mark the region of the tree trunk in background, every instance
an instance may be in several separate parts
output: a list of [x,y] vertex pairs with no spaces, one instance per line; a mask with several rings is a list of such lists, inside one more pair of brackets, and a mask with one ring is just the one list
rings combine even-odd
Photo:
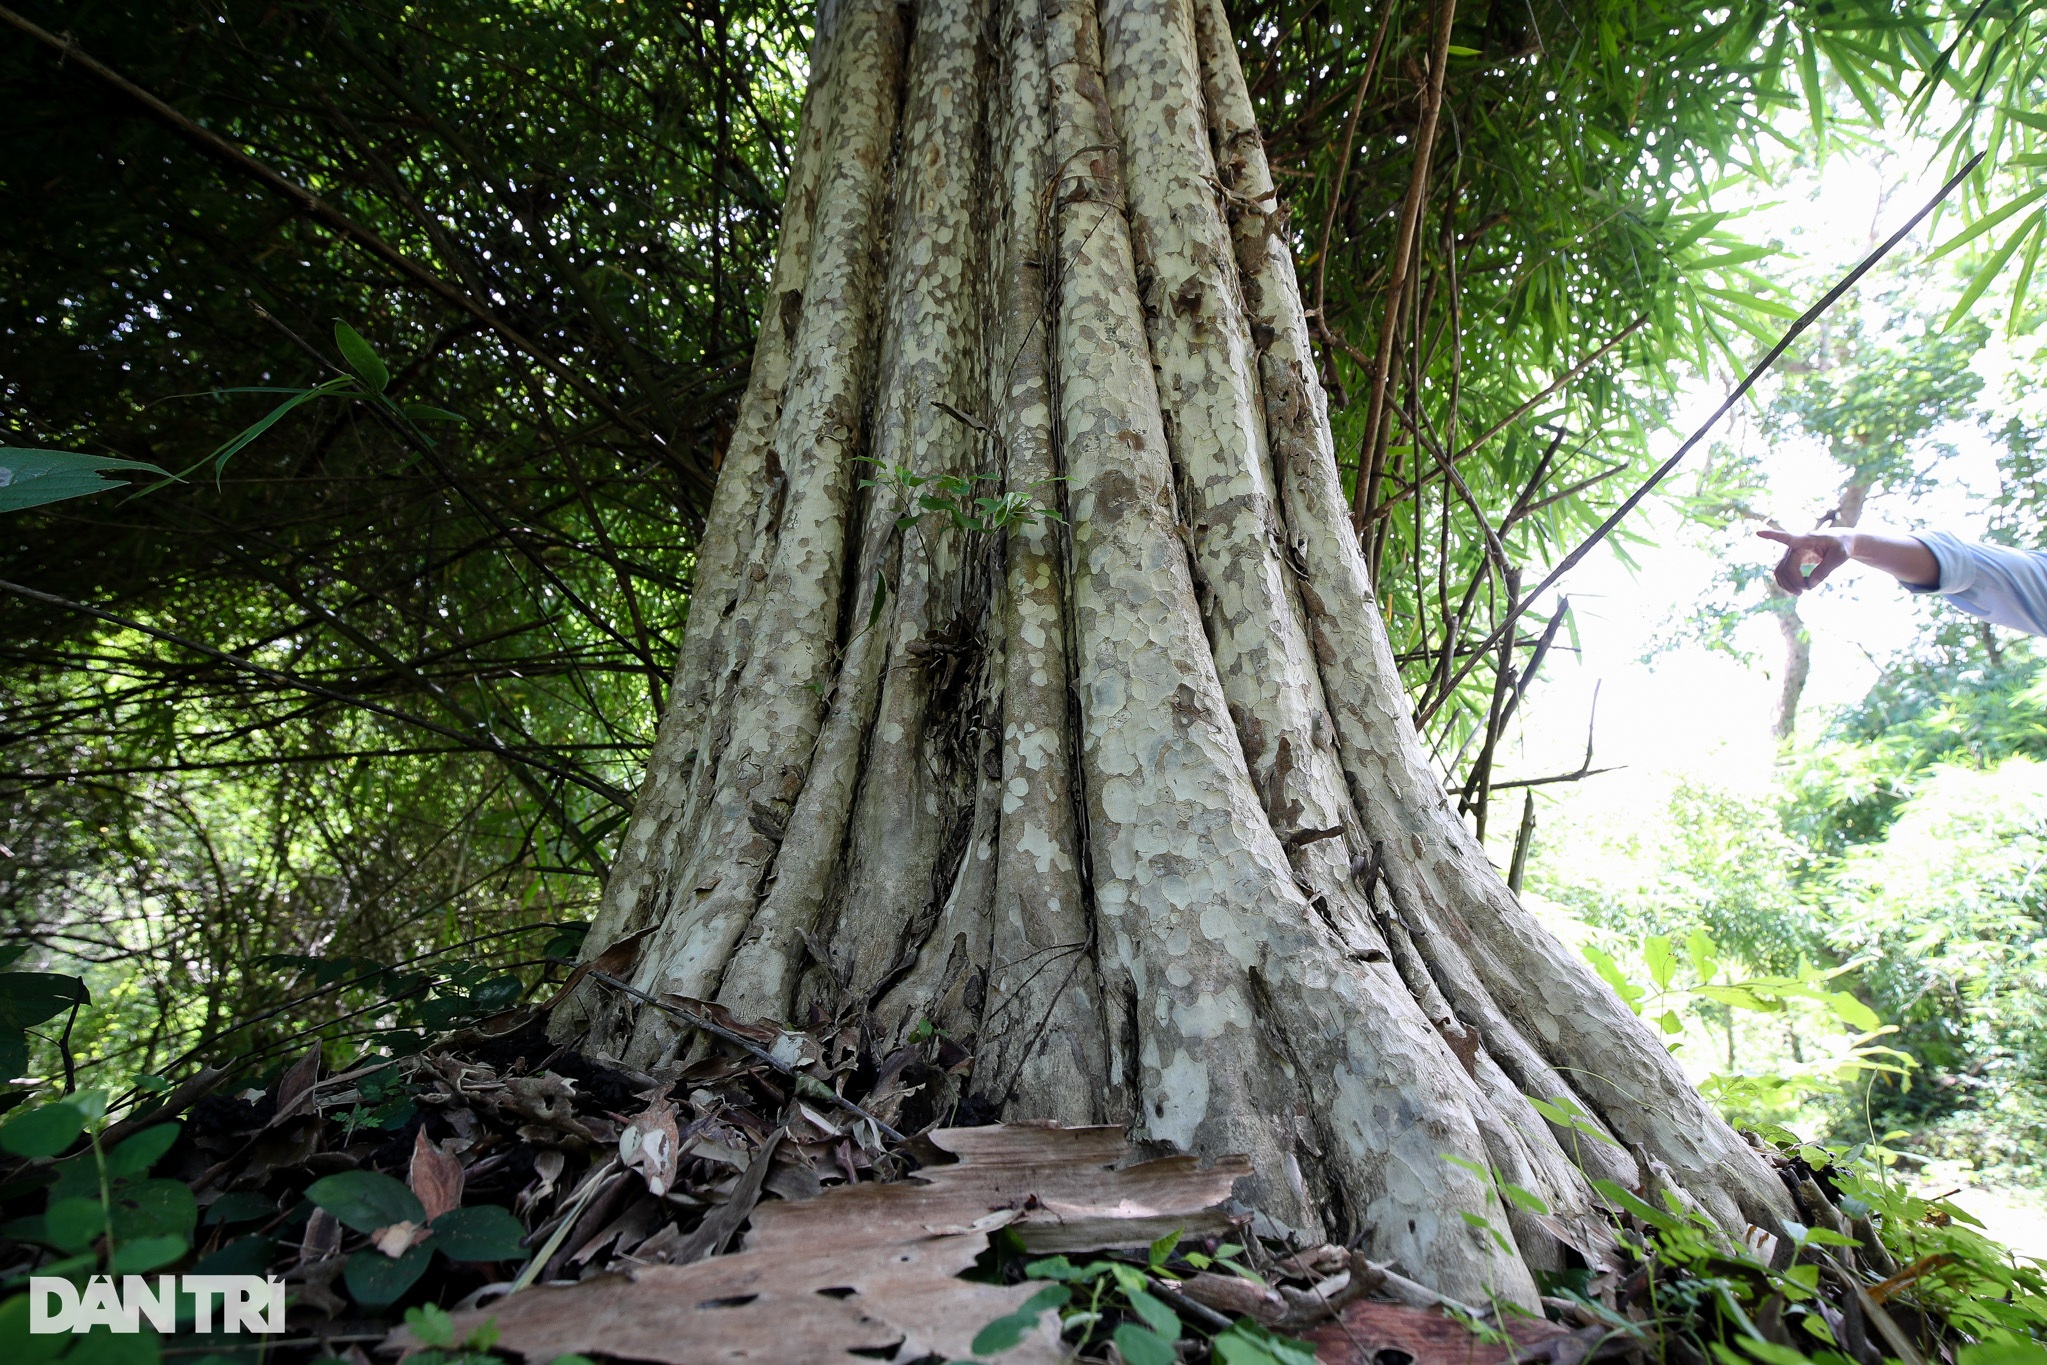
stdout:
[[1802,694],[1809,678],[1811,663],[1810,636],[1798,608],[1798,599],[1771,582],[1768,586],[1770,608],[1778,623],[1785,644],[1785,657],[1778,698],[1772,720],[1771,735],[1780,746],[1788,743],[1794,734]]
[[[672,699],[587,952],[645,928],[634,985],[719,1002],[748,1017],[861,1013],[880,1056],[928,1020],[974,1053],[966,1090],[1006,1117],[1128,1123],[1140,1139],[1254,1160],[1249,1202],[1306,1233],[1351,1238],[1450,1295],[1535,1300],[1532,1273],[1599,1239],[1587,1176],[1682,1189],[1731,1228],[1784,1209],[1775,1178],[1686,1082],[1657,1039],[1515,901],[1448,804],[1419,744],[1352,534],[1280,212],[1220,0],[827,0],[749,394],[720,477]],[[982,475],[1060,506],[1066,521],[965,531],[873,487],[859,455],[926,475]],[[648,1067],[682,1044],[667,1017],[593,986],[556,1014],[559,1035]],[[1543,1122],[1528,1097],[1575,1100],[1619,1146]],[[1452,1156],[1539,1194],[1551,1217],[1508,1204]]]
[[[1772,723],[1772,737],[1782,746],[1794,736],[1801,699],[1811,670],[1811,641],[1798,607],[1798,599],[1770,583],[1770,608],[1777,618],[1785,643],[1785,662],[1778,701]],[[1869,484],[1851,480],[1843,485],[1837,506],[1822,523],[1842,530],[1858,526],[1870,489]]]

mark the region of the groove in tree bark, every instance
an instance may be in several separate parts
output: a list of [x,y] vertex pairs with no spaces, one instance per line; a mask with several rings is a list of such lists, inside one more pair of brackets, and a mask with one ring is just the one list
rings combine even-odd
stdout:
[[[1656,1038],[1518,904],[1448,805],[1414,731],[1348,514],[1278,204],[1220,0],[825,0],[773,287],[747,395],[714,499],[672,698],[588,951],[645,929],[634,984],[785,1019],[811,1008],[864,1011],[883,1052],[928,1019],[974,1052],[969,1089],[1008,1116],[1131,1124],[1139,1138],[1255,1162],[1248,1201],[1303,1232],[1352,1238],[1453,1297],[1535,1300],[1533,1275],[1598,1239],[1593,1177],[1681,1192],[1730,1228],[1785,1211],[1774,1177],[1690,1087]],[[986,475],[1059,504],[1066,521],[964,531],[862,483],[862,457],[928,474]],[[668,1019],[598,990],[558,1012],[558,1030],[647,1066],[681,1045]],[[1525,1097],[1580,1104],[1585,1131],[1546,1123]],[[1540,1195],[1550,1214],[1526,1211],[1461,1162]]]

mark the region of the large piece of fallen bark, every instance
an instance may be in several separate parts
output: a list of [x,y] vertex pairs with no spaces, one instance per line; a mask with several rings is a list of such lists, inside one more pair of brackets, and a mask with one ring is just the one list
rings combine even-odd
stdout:
[[[1202,1170],[1192,1158],[1178,1156],[1117,1168],[1132,1155],[1120,1128],[1015,1124],[931,1132],[930,1142],[959,1160],[925,1167],[903,1182],[862,1184],[798,1202],[762,1203],[741,1251],[685,1266],[651,1266],[572,1285],[535,1287],[471,1313],[455,1315],[457,1335],[494,1318],[501,1345],[537,1360],[577,1352],[680,1365],[769,1360],[854,1362],[893,1347],[895,1358],[968,1357],[974,1335],[991,1321],[1021,1307],[1039,1285],[994,1286],[957,1279],[987,1249],[989,1232],[1007,1226],[1035,1251],[1137,1248],[1175,1230],[1190,1236],[1224,1232],[1233,1226],[1222,1206],[1249,1165],[1238,1157]],[[1048,1312],[1019,1346],[1003,1354],[1004,1365],[1034,1365],[1061,1359],[1056,1318]],[[402,1330],[395,1344],[418,1345]]]

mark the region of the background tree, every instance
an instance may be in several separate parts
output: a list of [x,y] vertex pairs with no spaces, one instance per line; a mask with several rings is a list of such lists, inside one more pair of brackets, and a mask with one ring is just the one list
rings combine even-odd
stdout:
[[[1838,466],[1839,487],[1833,506],[1820,513],[1818,525],[1852,529],[1861,522],[1870,497],[1911,498],[1931,487],[1939,463],[1955,455],[1954,435],[1981,420],[1977,402],[1984,380],[1971,366],[1991,334],[1984,324],[1968,320],[1944,332],[1918,301],[1933,286],[1929,271],[1913,270],[1848,307],[1788,355],[1781,376],[1761,405],[1749,448],[1722,447],[1693,504],[1693,517],[1715,532],[1745,536],[1758,525],[1783,526],[1778,510],[1759,500],[1761,465],[1781,457],[1781,442],[1804,439],[1818,445]],[[1771,728],[1780,743],[1792,738],[1811,665],[1810,639],[1797,602],[1765,573],[1734,559],[1726,571],[1732,599],[1704,605],[1692,625],[1725,639],[1741,618],[1759,611],[1774,617],[1785,643],[1779,697]]]

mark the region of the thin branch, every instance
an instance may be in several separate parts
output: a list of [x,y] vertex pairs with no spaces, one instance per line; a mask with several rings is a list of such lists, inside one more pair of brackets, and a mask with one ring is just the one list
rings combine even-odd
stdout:
[[1437,0],[1434,32],[1431,41],[1429,74],[1415,147],[1413,172],[1395,237],[1391,275],[1386,292],[1387,303],[1373,372],[1360,463],[1361,474],[1353,497],[1353,528],[1361,532],[1377,489],[1379,465],[1383,456],[1384,420],[1392,355],[1398,335],[1401,300],[1405,294],[1421,211],[1427,195],[1431,158],[1440,114],[1456,0]]
[[[1666,460],[1529,593],[1522,606],[1501,622],[1483,648],[1490,649],[1500,635],[1512,630],[1518,614],[1552,587],[1615,529],[1683,460],[1690,452],[1746,394],[1800,336],[1915,229],[1984,160],[1985,153],[1978,153],[1956,172],[1927,203],[1799,317],[1704,422]],[[1460,682],[1470,667],[1469,663],[1451,683]]]
[[[606,972],[591,967],[588,976],[645,1004],[669,1014],[702,1031],[738,1046],[757,1061],[794,1080],[816,1079],[797,1072],[789,1065],[743,1036],[681,1007],[643,991]],[[818,1082],[815,1089],[798,1086],[799,1093],[811,1098],[822,1099],[874,1124],[883,1135],[897,1142],[905,1141],[904,1135],[865,1108]]]
[[1376,74],[1384,42],[1400,0],[1382,0],[1384,7],[1348,116],[1335,178],[1330,190],[1320,234],[1316,258],[1314,317],[1319,331],[1327,333],[1325,284],[1334,223],[1340,206],[1350,167],[1357,128],[1364,100]]

